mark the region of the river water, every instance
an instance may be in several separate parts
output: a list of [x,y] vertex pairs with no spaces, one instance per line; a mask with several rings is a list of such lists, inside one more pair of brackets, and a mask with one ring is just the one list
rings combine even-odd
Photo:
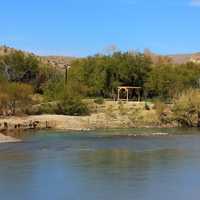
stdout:
[[[13,144],[0,144],[0,199],[5,200],[171,200],[175,199],[186,200],[197,200],[200,196],[200,131],[193,129],[189,130],[167,129],[160,130],[156,129],[137,129],[133,130],[101,131],[84,133],[42,132],[29,133],[23,136],[24,142]],[[143,133],[155,133],[156,132],[166,132],[171,134],[167,136],[142,137],[140,136],[135,137],[130,134]]]

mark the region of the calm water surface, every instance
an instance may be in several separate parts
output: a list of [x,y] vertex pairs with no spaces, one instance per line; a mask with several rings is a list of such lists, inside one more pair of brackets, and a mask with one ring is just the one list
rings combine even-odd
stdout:
[[[186,200],[195,200],[200,198],[200,132],[196,130],[167,130],[137,129],[139,130],[109,131],[110,132],[103,131],[84,133],[72,133],[44,132],[30,133],[29,136],[24,137],[24,142],[16,144],[0,144],[0,199],[5,200],[171,200],[175,199]],[[128,137],[122,135],[127,134],[158,132],[168,132],[173,135],[166,136],[148,137]],[[118,135],[121,132],[122,136]]]

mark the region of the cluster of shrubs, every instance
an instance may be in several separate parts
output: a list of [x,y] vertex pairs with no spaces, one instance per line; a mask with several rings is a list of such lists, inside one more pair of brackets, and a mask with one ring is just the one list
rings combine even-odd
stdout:
[[70,98],[68,99],[63,100],[56,102],[48,103],[43,103],[39,105],[33,106],[26,109],[26,114],[30,115],[47,114],[51,114],[66,115],[77,116],[81,116],[88,115],[90,112],[86,103],[84,103],[81,99],[77,98]]

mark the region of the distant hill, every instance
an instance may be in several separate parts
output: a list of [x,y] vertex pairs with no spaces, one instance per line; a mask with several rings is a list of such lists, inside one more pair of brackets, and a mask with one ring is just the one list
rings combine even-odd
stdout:
[[55,67],[59,69],[65,69],[66,66],[71,64],[72,61],[78,58],[73,57],[63,56],[40,56],[40,57],[43,61],[44,63],[49,64],[50,64]]
[[[43,62],[46,64],[50,64],[52,66],[62,70],[66,67],[64,66],[70,65],[73,60],[78,59],[74,57],[64,56],[40,56],[30,52],[23,51],[23,53],[33,55],[37,57]],[[8,54],[14,51],[16,51],[19,49],[12,48],[5,46],[0,46],[0,55],[3,55]]]
[[149,51],[146,54],[151,57],[154,63],[158,63],[160,59],[164,60],[165,61],[169,61],[170,63],[179,64],[183,64],[189,62],[200,63],[200,53],[186,54],[182,54],[166,55],[161,55],[153,53]]
[[181,64],[185,63],[190,62],[200,63],[200,53],[196,53],[192,54],[183,54],[169,55],[169,56],[172,60],[172,62],[177,64]]
[[[48,64],[52,65],[52,66],[62,70],[66,67],[64,66],[70,65],[73,60],[77,59],[76,57],[62,56],[40,56],[29,52],[23,51],[24,53],[33,55],[37,56],[40,59],[46,64]],[[200,51],[199,53],[189,54],[183,54],[167,55],[172,61],[172,63],[181,64],[185,63],[190,62],[200,63]],[[8,47],[6,46],[0,46],[0,55],[8,54],[12,52],[12,51],[16,51],[18,49]],[[160,55],[154,54],[151,55],[155,55],[159,56]]]
[[4,55],[9,54],[15,51],[21,51],[26,54],[28,54],[35,55],[36,57],[36,55],[30,52],[24,51],[9,47],[4,45],[5,46],[0,46],[0,55]]

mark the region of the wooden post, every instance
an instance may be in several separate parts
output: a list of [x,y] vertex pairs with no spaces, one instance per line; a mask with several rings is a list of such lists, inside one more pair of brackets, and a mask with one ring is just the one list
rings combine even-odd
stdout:
[[65,86],[67,86],[68,82],[68,78],[69,72],[68,71],[71,67],[71,66],[67,64],[66,66],[65,64]]
[[141,101],[140,93],[140,89],[138,89],[138,102]]
[[68,67],[66,67],[65,72],[65,87],[67,85],[68,79]]
[[120,99],[120,89],[118,87],[118,94],[117,101],[121,100]]
[[126,89],[127,95],[127,103],[129,100],[129,93],[128,88]]

